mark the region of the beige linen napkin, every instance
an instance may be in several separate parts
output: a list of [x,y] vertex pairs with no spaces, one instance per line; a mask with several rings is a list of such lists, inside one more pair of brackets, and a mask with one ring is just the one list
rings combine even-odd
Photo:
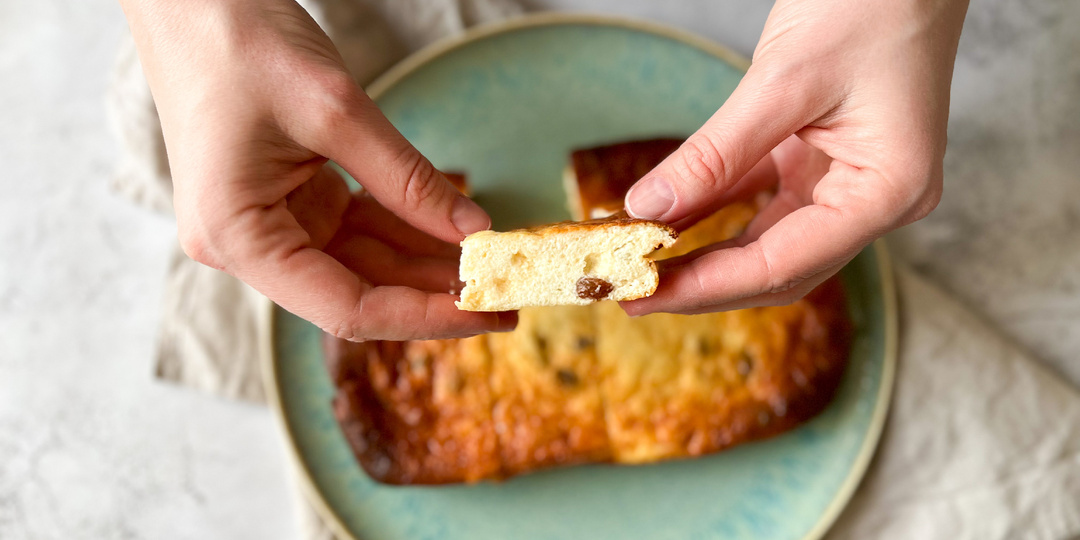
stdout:
[[[958,303],[902,266],[898,270],[901,322],[900,359],[892,411],[878,452],[866,478],[829,535],[829,539],[1062,539],[1080,535],[1080,394],[1018,350]],[[162,378],[234,398],[263,401],[257,352],[264,327],[259,318],[268,301],[252,289],[228,276],[188,260],[177,247],[166,283],[156,373]],[[522,10],[511,0],[323,0],[309,9],[338,45],[353,74],[364,85],[407,53],[440,38],[458,33],[472,24],[513,16]],[[125,151],[113,187],[139,204],[163,212],[171,212],[171,186],[157,115],[130,42],[120,55],[108,100]],[[302,539],[333,539],[332,533],[305,501],[300,502]]]
[[1019,350],[967,309],[902,265],[897,265],[897,280],[900,308],[899,362],[891,411],[876,456],[863,483],[828,536],[832,540],[863,539],[939,539],[946,540],[1065,539],[1080,535],[1080,393]]

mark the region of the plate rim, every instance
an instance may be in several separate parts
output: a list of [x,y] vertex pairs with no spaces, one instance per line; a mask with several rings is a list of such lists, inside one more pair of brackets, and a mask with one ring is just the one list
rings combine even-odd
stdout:
[[751,61],[741,54],[727,47],[689,31],[649,21],[627,17],[582,13],[542,12],[522,15],[502,21],[477,25],[466,30],[460,35],[440,40],[411,54],[394,65],[365,87],[365,91],[374,102],[387,91],[413,72],[435,59],[464,46],[491,36],[537,27],[583,25],[617,27],[641,31],[688,44],[715,56],[744,72],[750,68]]
[[[413,53],[386,71],[365,89],[371,99],[376,100],[407,76],[433,60],[465,45],[496,35],[530,28],[569,25],[609,26],[641,31],[682,42],[711,54],[745,72],[750,67],[750,61],[740,54],[722,45],[685,30],[638,19],[605,15],[549,12],[523,15],[504,21],[472,27],[459,36],[442,40]],[[884,355],[880,385],[866,436],[845,479],[817,522],[801,540],[820,540],[833,524],[850,501],[869,467],[881,437],[891,403],[896,371],[898,339],[898,315],[895,279],[891,256],[884,239],[879,239],[871,244],[878,269],[884,312]],[[266,397],[286,442],[287,452],[296,471],[297,483],[307,502],[335,536],[343,540],[361,540],[349,530],[318,488],[309,466],[302,456],[297,440],[286,419],[281,387],[282,380],[278,375],[279,360],[274,338],[279,307],[267,300],[259,322],[262,328],[260,344],[261,370]]]

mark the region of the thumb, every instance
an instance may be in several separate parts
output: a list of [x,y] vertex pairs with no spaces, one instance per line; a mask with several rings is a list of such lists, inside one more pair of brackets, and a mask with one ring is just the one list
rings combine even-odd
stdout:
[[628,213],[636,218],[657,220],[673,223],[713,208],[715,202],[770,151],[787,137],[805,126],[815,117],[815,101],[806,95],[806,87],[767,68],[758,68],[755,64],[748,72],[727,101],[709,120],[680,147],[634,185],[627,194],[625,204]]
[[490,218],[477,204],[462,194],[397,130],[358,86],[352,83],[347,92],[336,93],[347,96],[338,100],[345,104],[331,109],[332,118],[316,123],[321,133],[312,133],[315,144],[308,147],[339,164],[381,204],[415,227],[442,240],[457,244],[468,234],[490,228]]

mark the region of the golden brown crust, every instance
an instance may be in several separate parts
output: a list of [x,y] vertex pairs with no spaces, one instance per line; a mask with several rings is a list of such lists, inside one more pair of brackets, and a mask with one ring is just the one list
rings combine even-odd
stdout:
[[674,239],[678,238],[679,234],[675,229],[660,221],[639,219],[630,217],[623,212],[618,212],[606,217],[582,221],[565,221],[535,226],[508,232],[531,234],[546,236],[561,234],[572,231],[601,231],[606,229],[647,224],[661,228]]
[[[630,320],[616,306],[598,305],[597,329],[601,339],[598,354],[601,367],[607,425],[618,462],[636,463],[706,454],[787,431],[819,413],[829,402],[841,377],[847,356],[850,330],[842,288],[835,277],[793,305],[689,316],[656,314]],[[739,235],[766,200],[733,203],[684,232],[679,243],[656,254],[658,259],[680,255],[710,244]]]
[[377,481],[392,484],[436,484],[474,481],[500,476],[500,461],[497,454],[498,445],[490,417],[491,402],[488,384],[490,360],[482,337],[457,340],[353,343],[327,336],[324,343],[338,390],[334,402],[334,412],[362,467]]
[[594,148],[575,150],[571,156],[571,168],[576,178],[581,214],[578,218],[583,219],[593,216],[595,211],[606,213],[622,209],[624,195],[634,183],[680,146],[684,139],[670,138],[658,138],[647,140],[623,142]]
[[595,351],[595,332],[590,309],[579,306],[563,306],[551,308],[528,308],[520,311],[518,329],[514,332],[487,336],[492,358],[491,390],[493,398],[492,416],[499,439],[503,471],[508,476],[548,466],[611,460],[611,452],[604,418],[602,398],[599,387],[592,382],[599,380]]
[[829,402],[842,373],[847,353],[846,313],[841,292],[833,279],[808,298],[787,306],[692,316],[658,314],[630,320],[608,306],[602,306],[610,316],[601,316],[598,331],[604,337],[599,353],[608,427],[617,461],[634,463],[705,454],[786,431],[817,414]]

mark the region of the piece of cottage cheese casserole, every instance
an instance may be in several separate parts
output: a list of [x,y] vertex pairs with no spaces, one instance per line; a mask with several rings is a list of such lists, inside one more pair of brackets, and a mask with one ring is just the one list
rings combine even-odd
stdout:
[[656,265],[647,255],[676,241],[677,232],[660,222],[622,218],[609,218],[584,222],[567,222],[508,232],[481,231],[468,236],[462,243],[460,278],[465,285],[457,306],[467,311],[508,311],[533,306],[584,305],[600,300],[631,300],[652,295],[658,284]]

